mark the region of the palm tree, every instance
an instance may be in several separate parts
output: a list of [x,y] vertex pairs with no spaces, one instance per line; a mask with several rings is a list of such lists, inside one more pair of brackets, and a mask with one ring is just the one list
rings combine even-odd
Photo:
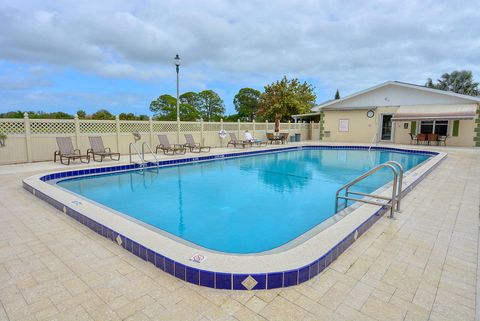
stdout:
[[472,72],[463,70],[464,71],[454,71],[449,74],[445,72],[437,82],[438,83],[433,83],[432,79],[429,77],[425,85],[425,86],[431,88],[443,90],[450,91],[457,93],[462,94],[473,96],[478,96],[480,92],[479,83],[474,81]]

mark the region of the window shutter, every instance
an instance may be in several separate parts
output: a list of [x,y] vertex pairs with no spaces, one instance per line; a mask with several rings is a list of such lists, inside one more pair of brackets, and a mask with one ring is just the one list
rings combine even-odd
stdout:
[[410,133],[413,135],[417,134],[416,133],[416,121],[412,121],[411,124]]
[[459,120],[454,120],[453,125],[452,136],[457,137],[459,134]]

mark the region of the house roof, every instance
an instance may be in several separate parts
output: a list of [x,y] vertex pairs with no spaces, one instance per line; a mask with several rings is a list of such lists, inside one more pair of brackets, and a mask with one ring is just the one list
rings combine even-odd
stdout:
[[371,92],[384,87],[394,85],[392,86],[397,86],[407,88],[433,93],[455,97],[471,101],[471,102],[480,103],[480,97],[476,97],[467,95],[460,94],[448,91],[430,88],[424,86],[407,83],[403,82],[395,81],[388,81],[383,83],[366,89],[344,97],[339,99],[327,101],[313,108],[318,111],[321,109],[328,109],[334,105],[339,103],[361,95]]

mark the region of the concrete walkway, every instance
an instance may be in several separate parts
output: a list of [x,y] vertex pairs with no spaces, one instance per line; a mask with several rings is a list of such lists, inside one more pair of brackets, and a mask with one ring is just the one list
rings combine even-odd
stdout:
[[383,217],[334,263],[316,278],[299,286],[280,290],[234,292],[217,290],[191,285],[174,278],[126,251],[63,214],[22,189],[21,179],[37,173],[67,167],[51,163],[42,163],[0,166],[0,320],[330,320],[409,320],[433,320],[458,321],[475,320],[480,188],[480,149],[440,148],[449,153],[447,159],[423,181],[404,199],[402,212],[393,220]]

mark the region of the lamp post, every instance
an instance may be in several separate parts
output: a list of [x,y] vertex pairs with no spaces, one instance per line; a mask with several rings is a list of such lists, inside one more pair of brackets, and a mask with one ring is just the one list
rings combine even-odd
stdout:
[[176,54],[176,56],[174,58],[174,63],[176,67],[176,76],[177,74],[176,81],[176,107],[177,125],[177,143],[179,143],[180,127],[179,129],[180,123],[179,103],[179,74],[180,58],[178,54]]

